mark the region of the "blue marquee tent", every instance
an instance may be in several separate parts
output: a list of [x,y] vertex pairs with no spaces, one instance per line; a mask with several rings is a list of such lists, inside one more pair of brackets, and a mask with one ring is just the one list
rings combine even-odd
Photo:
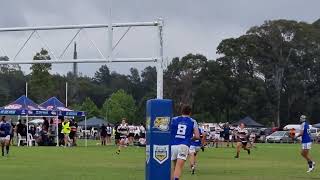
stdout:
[[[51,112],[51,114],[55,114],[58,116],[70,116],[85,117],[85,122],[87,121],[85,116],[85,112],[81,111],[75,111],[70,109],[66,107],[65,106],[59,99],[55,97],[51,97],[46,101],[39,105],[47,110]],[[85,146],[87,146],[87,139],[85,136]],[[55,125],[57,125],[56,130],[57,128],[57,137],[58,135],[58,124]],[[85,124],[85,130],[87,130],[87,128],[86,123]],[[57,142],[58,145],[58,140]],[[58,137],[56,138],[58,139]]]
[[47,116],[51,113],[44,108],[40,106],[24,95],[7,105],[1,108],[0,109],[0,115],[19,115],[28,116],[26,115],[33,116]]
[[47,111],[56,112],[58,116],[85,116],[85,113],[81,111],[75,111],[70,109],[66,107],[65,106],[59,99],[55,97],[51,97],[46,101],[39,105],[42,107],[46,109]]

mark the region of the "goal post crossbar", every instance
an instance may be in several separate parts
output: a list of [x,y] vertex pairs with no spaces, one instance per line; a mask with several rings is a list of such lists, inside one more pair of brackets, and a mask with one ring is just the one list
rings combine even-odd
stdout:
[[[61,30],[80,29],[88,29],[103,28],[107,28],[110,26],[107,24],[84,24],[80,25],[66,25],[52,26],[48,26],[28,27],[16,27],[4,28],[0,28],[0,32],[8,32],[27,31],[39,31],[44,30],[42,31],[49,30]],[[157,26],[161,25],[161,22],[157,21],[153,21],[155,22],[143,22],[123,23],[112,23],[112,27],[114,28],[121,27],[138,27],[145,26],[143,27],[152,26]]]
[[[163,62],[164,58],[163,49],[163,33],[164,21],[160,18],[155,21],[147,22],[138,22],[116,23],[111,23],[111,21],[107,24],[92,24],[70,25],[47,26],[29,27],[18,27],[0,28],[0,33],[11,32],[31,32],[27,39],[24,42],[15,55],[13,59],[8,56],[10,60],[8,61],[0,61],[0,65],[7,64],[39,64],[43,63],[52,64],[79,63],[149,63],[155,63],[157,70],[157,98],[162,100],[163,96]],[[139,57],[129,58],[117,58],[113,57],[113,52],[114,50],[126,34],[127,34],[131,27],[156,27],[158,30],[158,39],[159,41],[158,46],[159,50],[157,54],[158,57],[151,57],[143,58]],[[69,47],[75,38],[77,37],[81,30],[90,29],[98,29],[101,28],[108,28],[108,36],[107,47],[108,53],[106,57],[91,38],[87,37],[90,41],[93,47],[98,51],[101,58],[97,59],[92,58],[84,59],[65,59],[63,58],[66,51]],[[59,56],[55,54],[38,32],[39,31],[62,30],[71,30],[73,29],[78,30],[65,47],[61,54]],[[15,60],[25,47],[34,34],[36,34],[38,39],[40,40],[42,44],[48,51],[50,55],[54,58],[50,60],[31,60],[23,59]],[[113,41],[113,28],[122,28],[127,27],[128,28],[120,39],[115,44]],[[4,52],[6,54],[2,47],[0,47],[0,51]]]
[[113,58],[112,60],[108,59],[75,59],[53,60],[55,59],[49,60],[31,60],[33,61],[27,60],[23,60],[5,61],[0,61],[0,65],[3,64],[58,64],[77,63],[148,63],[146,62],[155,63],[159,58]]

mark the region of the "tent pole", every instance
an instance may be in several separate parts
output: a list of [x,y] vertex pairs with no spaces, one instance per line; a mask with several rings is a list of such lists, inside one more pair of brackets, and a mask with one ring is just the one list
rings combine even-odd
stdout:
[[65,106],[68,107],[68,82],[66,82],[65,87],[66,85],[65,90]]
[[58,128],[59,120],[57,115],[56,120],[56,146],[59,146],[59,133]]
[[29,136],[28,138],[29,132],[29,127],[28,123],[29,119],[28,121],[28,115],[26,116],[26,120],[27,134],[26,136],[27,146],[29,146]]
[[28,97],[28,82],[26,82],[25,85],[25,96]]
[[85,115],[85,147],[87,147],[87,119]]

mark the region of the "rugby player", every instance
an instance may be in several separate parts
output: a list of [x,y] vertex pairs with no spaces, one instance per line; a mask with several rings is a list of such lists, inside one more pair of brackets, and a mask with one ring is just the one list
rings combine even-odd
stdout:
[[198,125],[196,121],[190,117],[191,115],[191,107],[187,105],[184,105],[182,109],[182,115],[177,117],[173,117],[171,124],[171,136],[172,140],[171,145],[171,160],[173,164],[173,168],[172,179],[175,180],[179,180],[181,176],[185,162],[189,153],[189,148],[192,140],[199,140],[200,138],[199,132]]
[[249,143],[250,141],[249,145],[250,143],[250,148],[254,147],[255,148],[256,148],[255,144],[256,138],[256,133],[255,132],[251,132],[249,138]]
[[200,140],[193,140],[191,141],[191,145],[189,151],[189,158],[190,166],[192,174],[196,173],[195,172],[196,165],[197,161],[196,158],[201,148],[204,152],[204,147],[206,139],[206,133],[203,129],[199,128]]
[[301,154],[306,160],[308,164],[309,170],[308,168],[308,173],[313,171],[315,167],[315,163],[311,158],[309,154],[309,151],[311,148],[312,143],[310,133],[310,126],[306,119],[306,117],[305,115],[301,115],[300,120],[302,123],[300,129],[300,133],[296,135],[298,136],[296,137],[302,137],[301,144],[302,142],[302,147]]
[[220,144],[221,136],[222,131],[221,130],[220,126],[216,127],[215,128],[215,144],[217,149],[219,145]]
[[[9,153],[10,141],[11,127],[10,123],[6,122],[5,116],[2,116],[0,124],[0,140],[2,151],[2,156],[3,156],[7,155],[7,157]],[[5,151],[4,149],[6,149],[6,153]]]
[[237,129],[237,139],[238,141],[236,145],[237,149],[236,147],[236,154],[235,158],[239,158],[239,154],[241,149],[242,148],[247,151],[250,156],[250,150],[247,146],[248,142],[248,132],[245,128],[245,124],[243,123],[241,123],[239,127]]
[[118,126],[117,131],[120,135],[120,139],[118,147],[118,150],[115,152],[118,154],[120,154],[121,148],[126,146],[128,142],[128,138],[127,138],[129,133],[129,129],[125,118],[123,118],[122,121],[122,123]]

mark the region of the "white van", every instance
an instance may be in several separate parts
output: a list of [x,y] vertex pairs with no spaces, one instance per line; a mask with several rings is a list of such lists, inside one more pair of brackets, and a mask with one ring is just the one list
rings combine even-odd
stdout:
[[[290,124],[286,125],[283,129],[283,130],[288,131],[293,128],[295,129],[296,133],[299,133],[301,125],[302,124]],[[320,136],[320,132],[318,128],[315,128],[311,126],[313,125],[309,125],[310,129],[310,132],[313,139],[314,139],[319,136]]]

